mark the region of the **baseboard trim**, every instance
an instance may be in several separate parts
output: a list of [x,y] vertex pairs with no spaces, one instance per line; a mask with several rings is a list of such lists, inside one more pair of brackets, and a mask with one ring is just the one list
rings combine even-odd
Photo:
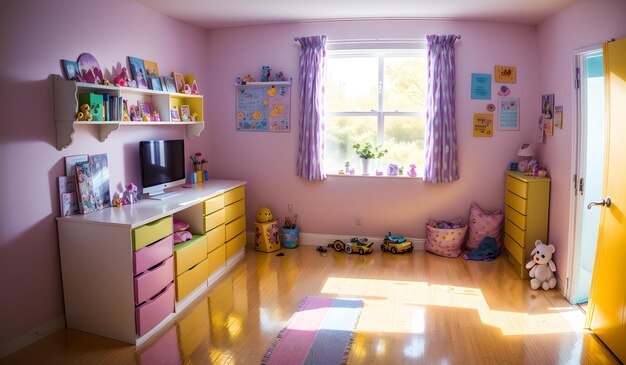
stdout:
[[5,357],[34,343],[62,329],[66,328],[65,316],[63,315],[37,327],[31,329],[27,332],[18,337],[8,341],[0,346],[0,359]]
[[[346,242],[352,238],[356,236],[352,235],[332,235],[326,234],[304,233],[300,233],[299,240],[299,245],[308,246],[316,246],[320,245],[325,246],[328,244],[333,242],[338,239]],[[425,239],[421,238],[416,238],[406,237],[406,239],[413,242],[415,250],[423,250],[424,248]],[[247,242],[254,245],[255,240],[254,231],[247,231]],[[382,243],[385,237],[368,237],[368,239],[378,245]]]

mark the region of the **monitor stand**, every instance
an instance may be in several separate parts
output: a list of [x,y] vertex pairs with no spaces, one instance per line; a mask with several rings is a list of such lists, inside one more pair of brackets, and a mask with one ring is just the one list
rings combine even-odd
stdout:
[[178,191],[173,191],[171,192],[163,193],[151,194],[144,197],[148,199],[159,200],[164,200],[182,194],[182,192]]

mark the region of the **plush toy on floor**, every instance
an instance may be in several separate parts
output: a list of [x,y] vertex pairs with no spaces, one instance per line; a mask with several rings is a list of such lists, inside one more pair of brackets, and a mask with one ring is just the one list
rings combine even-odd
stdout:
[[534,259],[526,264],[526,268],[530,269],[529,276],[531,277],[530,284],[533,289],[543,288],[546,291],[555,287],[557,281],[554,273],[556,270],[555,264],[552,260],[552,256],[555,251],[555,246],[551,244],[547,245],[540,240],[535,241],[535,248],[532,253]]

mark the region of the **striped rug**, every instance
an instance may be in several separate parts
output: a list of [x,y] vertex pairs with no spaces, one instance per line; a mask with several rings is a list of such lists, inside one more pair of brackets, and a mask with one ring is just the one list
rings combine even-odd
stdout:
[[290,319],[286,328],[281,331],[273,345],[267,351],[261,363],[265,365],[292,365],[305,364],[310,365],[317,364],[324,365],[343,364],[347,363],[349,351],[354,335],[354,331],[363,307],[363,300],[340,299],[317,297],[307,297],[303,301],[297,311]]

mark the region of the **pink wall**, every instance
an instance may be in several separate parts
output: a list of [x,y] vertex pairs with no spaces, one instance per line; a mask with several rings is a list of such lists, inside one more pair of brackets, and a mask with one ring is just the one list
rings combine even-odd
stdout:
[[[201,88],[208,85],[204,64],[206,32],[176,21],[129,0],[117,0],[104,2],[72,0],[50,2],[28,0],[3,4],[0,38],[3,50],[0,65],[2,85],[0,92],[1,107],[0,182],[0,268],[2,324],[0,328],[0,345],[64,314],[56,223],[55,218],[59,213],[57,176],[64,175],[63,156],[79,154],[109,153],[111,188],[115,189],[119,183],[140,182],[138,170],[138,140],[155,138],[185,138],[185,127],[122,127],[113,133],[105,143],[98,142],[96,127],[81,127],[74,135],[74,144],[61,152],[55,149],[52,84],[49,74],[62,74],[59,59],[76,59],[81,52],[91,52],[97,59],[101,67],[109,70],[118,62],[125,62],[128,55],[156,61],[161,72],[196,73]],[[200,138],[187,143],[187,151],[209,152]]]
[[[575,112],[575,91],[573,87],[573,62],[576,49],[594,45],[598,45],[612,38],[626,38],[626,24],[623,19],[626,14],[626,2],[622,0],[586,0],[573,5],[544,22],[538,28],[538,55],[540,67],[539,74],[539,94],[554,93],[556,105],[563,105],[564,113],[564,129],[556,130],[553,137],[546,137],[546,143],[539,148],[540,159],[546,163],[552,179],[551,196],[549,241],[557,246],[557,252],[555,256],[558,277],[565,283],[569,265],[568,256],[573,244],[573,238],[570,234],[570,199],[573,194],[574,156],[573,152],[575,136],[575,131],[573,127]],[[532,103],[539,112],[539,96]]]
[[[446,219],[458,216],[467,217],[470,204],[474,200],[487,209],[503,208],[504,174],[509,162],[515,160],[518,147],[523,142],[531,141],[537,115],[532,109],[537,96],[538,80],[536,32],[534,27],[508,24],[455,21],[370,21],[320,22],[244,27],[209,31],[208,54],[213,86],[208,93],[212,119],[211,154],[220,157],[213,160],[212,175],[247,180],[247,214],[252,218],[260,206],[269,206],[276,216],[284,217],[291,202],[299,216],[298,222],[305,233],[382,236],[389,230],[412,237],[425,237],[425,223],[429,217]],[[424,39],[427,33],[460,34],[463,38],[456,43],[457,87],[456,92],[458,137],[461,180],[450,184],[432,185],[416,179],[397,179],[332,177],[322,182],[308,182],[295,175],[298,134],[299,97],[298,67],[299,47],[293,40],[294,36],[326,34],[330,40],[380,38],[405,38]],[[261,65],[269,65],[275,70],[284,70],[286,75],[293,77],[291,117],[293,131],[287,134],[275,133],[235,132],[234,79],[247,73],[260,74]],[[487,101],[470,100],[470,73],[492,73],[496,64],[517,65],[518,83],[511,86],[512,96],[521,98],[521,131],[494,131],[494,138],[472,138],[472,113],[486,112]],[[362,216],[363,226],[355,226],[355,216]],[[495,83],[491,102],[497,102]],[[254,220],[248,219],[249,230]]]

